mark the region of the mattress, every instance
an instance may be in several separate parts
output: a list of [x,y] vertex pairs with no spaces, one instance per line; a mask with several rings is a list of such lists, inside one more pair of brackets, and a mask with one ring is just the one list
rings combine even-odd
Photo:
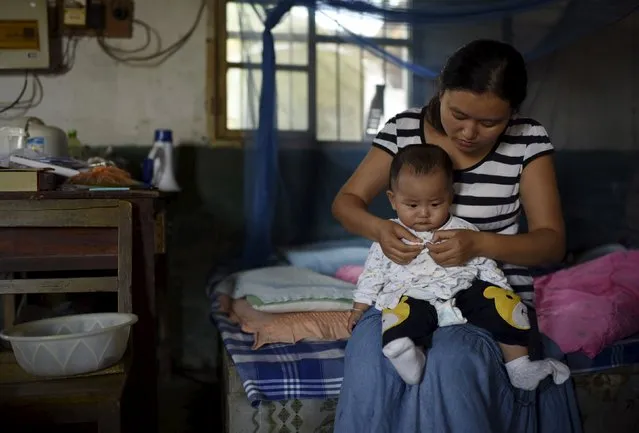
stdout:
[[313,399],[324,400],[338,397],[343,377],[343,363],[346,341],[313,342],[302,342],[295,344],[270,344],[257,350],[252,350],[253,336],[242,332],[238,326],[232,323],[224,316],[213,313],[212,318],[221,335],[224,348],[236,370],[248,401],[255,407],[264,401],[276,401],[294,399]]
[[[224,315],[216,314],[217,305],[214,286],[231,273],[228,269],[219,269],[209,280],[207,288],[212,304],[211,319],[221,334],[225,364],[224,378],[229,387],[226,394],[227,414],[234,427],[229,432],[294,431],[303,432],[309,425],[314,427],[310,431],[331,431],[332,420],[343,377],[343,359],[346,342],[302,342],[295,344],[271,344],[256,350],[252,349],[253,335],[243,333],[238,326],[228,321]],[[592,360],[582,353],[568,354],[566,361],[574,375],[586,377],[599,373],[606,374],[619,367],[630,366],[639,367],[639,334],[610,346]],[[352,245],[340,249],[331,244],[322,248],[306,248],[288,252],[287,260],[299,267],[308,267],[318,272],[333,275],[336,268],[346,261],[353,261],[352,254],[345,256],[344,251],[352,252]],[[357,259],[362,261],[368,249],[362,248]],[[265,425],[271,426],[266,430],[262,430]]]
[[223,380],[225,391],[223,398],[224,403],[225,433],[332,433],[337,403],[337,398],[315,399],[308,399],[292,398],[287,400],[263,401],[257,406],[249,401],[241,379],[235,366],[227,350],[223,350]]
[[[252,336],[243,332],[223,316],[213,314],[212,318],[222,337],[225,428],[226,433],[332,433],[340,387],[342,383],[344,342],[314,343],[300,343],[293,345],[271,345],[256,351],[252,350]],[[633,411],[623,410],[630,395],[634,396],[632,401],[638,401],[635,389],[639,364],[639,335],[619,342],[607,348],[592,360],[582,354],[567,355],[567,362],[574,374],[584,425],[634,425],[637,421]],[[606,416],[604,412],[613,410],[614,416]],[[617,367],[634,369],[629,373]],[[637,431],[632,428],[618,431]]]
[[[229,357],[229,361],[235,366],[240,383],[244,391],[244,397],[254,408],[266,401],[274,402],[292,399],[324,400],[338,398],[343,376],[343,359],[346,341],[316,342],[302,342],[295,344],[271,344],[256,350],[252,349],[253,337],[241,331],[238,326],[228,321],[225,316],[212,313],[211,318],[220,332],[225,350]],[[568,354],[566,361],[573,374],[598,373],[625,366],[639,364],[639,335],[625,339],[606,348],[592,360],[582,353]]]
[[593,359],[588,357],[582,353],[574,353],[567,355],[567,364],[570,368],[573,374],[594,373],[630,365],[639,364],[639,335],[625,339],[605,348],[602,352]]

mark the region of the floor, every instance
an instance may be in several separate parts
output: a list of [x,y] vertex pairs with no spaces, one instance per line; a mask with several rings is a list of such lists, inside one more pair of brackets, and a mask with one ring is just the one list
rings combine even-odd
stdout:
[[188,218],[178,218],[173,221],[169,234],[177,231],[182,236],[170,236],[172,254],[169,255],[169,269],[180,271],[169,273],[169,305],[180,305],[171,311],[170,326],[174,367],[177,372],[171,380],[160,388],[160,419],[161,433],[221,432],[221,405],[217,377],[218,333],[209,320],[210,304],[205,292],[206,279],[214,256],[213,251],[201,251],[201,256],[208,260],[194,260],[192,250],[193,237],[185,235],[194,230],[185,230],[184,225],[191,228],[199,226],[196,222]]
[[[160,390],[160,419],[161,433],[221,432],[221,405],[217,380],[218,352],[218,335],[209,318],[210,306],[205,290],[207,277],[212,265],[215,261],[220,242],[202,242],[202,238],[215,239],[211,231],[209,219],[201,217],[197,212],[181,213],[171,218],[171,222],[167,228],[167,236],[171,253],[168,257],[169,263],[169,305],[180,305],[170,311],[170,335],[172,346],[174,368],[182,373],[175,374],[172,380],[162,386]],[[198,254],[193,256],[193,245],[197,245]]]
[[[209,304],[205,294],[203,276],[207,272],[203,269],[197,269],[196,272],[189,273],[180,281],[182,289],[180,294],[175,296],[171,304],[180,306],[179,312],[174,312],[172,330],[175,373],[171,380],[161,386],[159,399],[160,433],[221,432],[221,405],[217,374],[217,332],[209,320]],[[190,266],[195,266],[191,261]]]
[[[217,385],[208,378],[195,374],[184,375],[175,375],[173,379],[160,388],[159,407],[159,433],[213,433],[222,432],[220,412],[221,406]],[[96,424],[86,423],[88,424],[68,424],[57,426],[47,426],[47,433],[91,433],[96,432]],[[17,433],[42,433],[42,428],[28,429],[23,429],[10,431]]]
[[160,400],[159,404],[160,418],[160,433],[184,433],[221,432],[221,404],[217,384],[209,378],[196,374],[175,375],[173,379],[160,389]]

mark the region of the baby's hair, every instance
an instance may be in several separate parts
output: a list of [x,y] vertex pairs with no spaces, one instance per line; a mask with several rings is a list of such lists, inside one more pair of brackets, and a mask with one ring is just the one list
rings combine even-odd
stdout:
[[407,167],[414,175],[426,175],[441,169],[449,180],[451,190],[453,185],[453,164],[451,159],[447,153],[439,146],[431,144],[420,144],[418,145],[411,145],[401,148],[394,157],[391,164],[390,171],[389,187],[392,191],[402,168]]

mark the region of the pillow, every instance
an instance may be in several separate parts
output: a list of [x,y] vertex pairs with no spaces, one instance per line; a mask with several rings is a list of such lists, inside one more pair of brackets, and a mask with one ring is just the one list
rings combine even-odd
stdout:
[[239,321],[242,331],[253,334],[254,338],[253,349],[258,349],[266,344],[277,343],[288,343],[293,344],[302,340],[318,341],[325,340],[334,341],[348,338],[350,334],[347,329],[349,312],[319,312],[287,313],[277,314],[262,312],[253,309],[245,299],[235,299],[232,308],[234,317]]
[[312,244],[289,249],[284,251],[284,255],[291,265],[312,270],[321,274],[333,276],[339,268],[345,265],[358,265],[363,266],[367,257],[372,242],[362,238],[355,239],[342,241],[330,241]]
[[273,266],[240,272],[232,276],[235,286],[232,295],[234,299],[247,298],[249,302],[265,310],[270,306],[280,312],[311,311],[319,311],[332,310],[335,306],[350,303],[356,285],[306,269],[290,266]]
[[581,351],[592,359],[607,346],[639,332],[639,250],[615,252],[599,258],[534,280],[536,296],[537,313],[540,330],[558,344],[564,353]]
[[360,276],[364,270],[364,266],[352,265],[346,265],[339,268],[336,272],[335,277],[339,279],[356,285]]

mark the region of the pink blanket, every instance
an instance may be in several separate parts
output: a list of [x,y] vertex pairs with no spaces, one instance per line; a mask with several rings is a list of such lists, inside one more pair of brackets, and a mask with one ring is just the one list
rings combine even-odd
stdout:
[[337,270],[335,276],[336,278],[353,284],[357,284],[359,276],[361,275],[364,269],[364,266],[352,265],[344,265]]
[[639,251],[624,251],[610,254],[568,269],[535,279],[536,303],[540,330],[558,344],[564,353],[582,351],[592,359],[606,346],[639,332]]

